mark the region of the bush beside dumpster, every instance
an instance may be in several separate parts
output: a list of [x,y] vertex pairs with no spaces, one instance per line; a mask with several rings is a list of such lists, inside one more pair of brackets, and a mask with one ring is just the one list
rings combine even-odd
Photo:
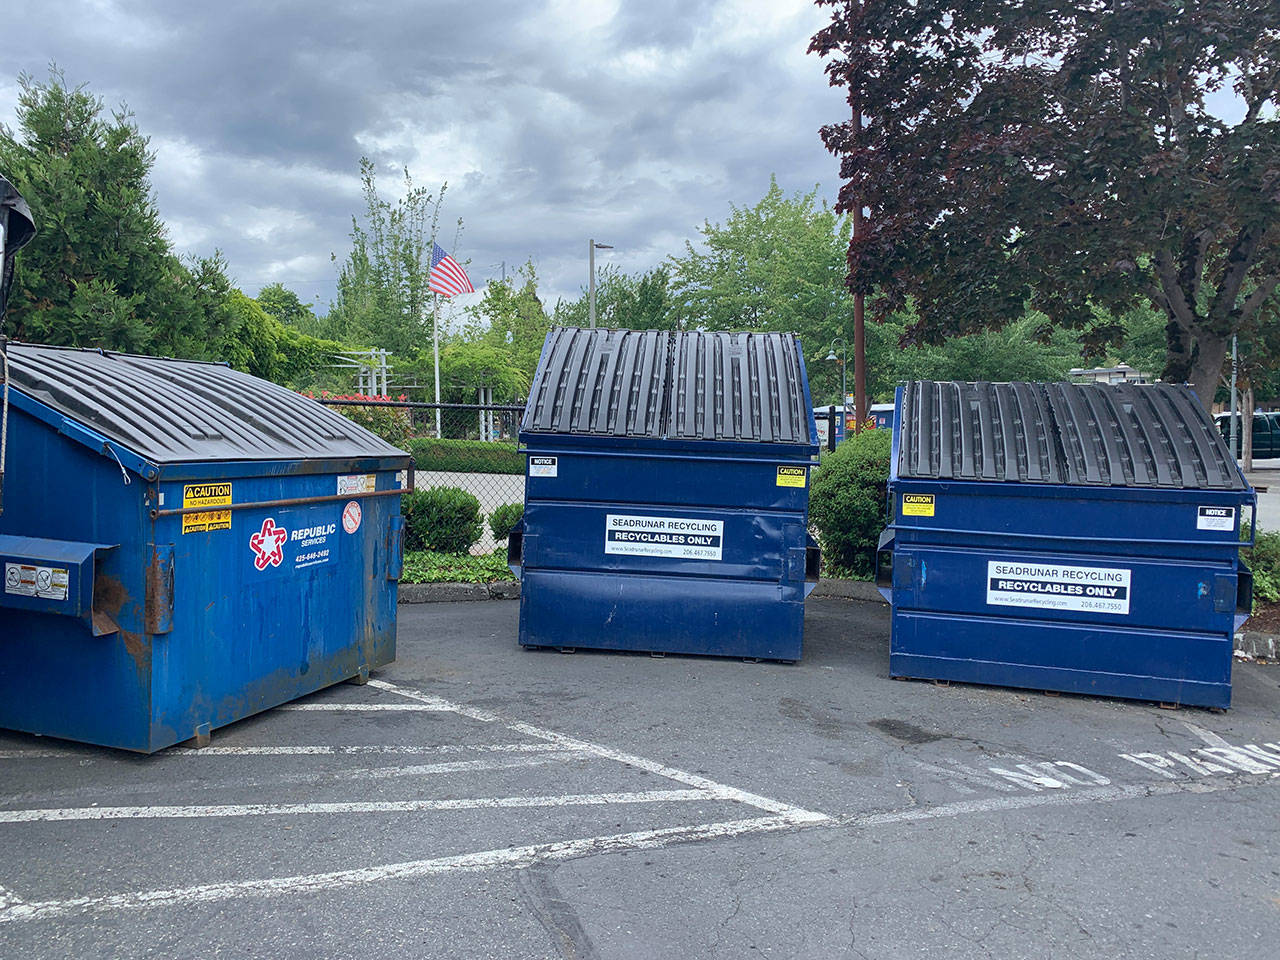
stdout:
[[437,487],[408,493],[402,499],[402,510],[405,517],[405,545],[408,550],[429,550],[444,553],[464,554],[480,539],[483,529],[479,502],[473,495],[455,487]]
[[524,506],[522,502],[514,502],[501,505],[494,510],[489,519],[490,530],[495,540],[500,542],[507,540],[511,532],[522,518]]
[[878,538],[886,523],[885,512],[891,448],[891,433],[887,430],[869,430],[855,435],[824,456],[813,480],[810,501],[810,518],[817,530],[823,553],[824,566],[846,573],[856,578],[867,578],[872,575]]

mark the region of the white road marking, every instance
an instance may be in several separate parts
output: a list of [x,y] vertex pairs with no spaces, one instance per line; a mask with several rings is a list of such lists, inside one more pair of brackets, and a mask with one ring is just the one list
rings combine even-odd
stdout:
[[1194,735],[1208,746],[1213,747],[1230,747],[1232,746],[1226,739],[1215,733],[1193,722],[1184,720],[1184,726]]
[[187,906],[255,895],[263,896],[324,891],[391,880],[405,880],[451,873],[523,868],[537,863],[563,861],[583,856],[665,847],[671,844],[716,839],[787,829],[810,824],[814,815],[829,820],[821,814],[776,816],[651,830],[491,850],[467,854],[315,874],[202,885],[180,888],[26,903],[14,897],[6,906],[0,901],[0,923],[51,919],[66,915],[170,906]]
[[[389,745],[294,745],[171,747],[152,756],[147,762],[153,763],[163,759],[254,756],[335,756],[358,755],[405,755],[410,756],[483,752],[508,753],[537,753],[550,752],[563,753],[565,748],[552,743],[505,743],[499,744]],[[69,759],[96,761],[104,760],[113,761],[123,759],[110,750],[95,754],[82,750],[18,750],[0,750],[0,760]]]
[[959,801],[930,807],[917,808],[874,814],[857,814],[839,818],[838,824],[842,826],[874,826],[946,818],[975,813],[995,812],[1041,806],[1052,806],[1117,801],[1185,793],[1204,794],[1266,784],[1267,780],[1242,775],[1237,780],[1163,782],[1122,786],[1090,787],[1077,792],[1028,794]]
[[335,702],[331,703],[288,703],[273,708],[278,711],[337,711],[358,712],[381,711],[410,712],[453,712],[450,707],[427,704],[367,703],[350,703]]
[[369,685],[430,705],[446,709],[453,709],[464,715],[490,722],[500,722],[509,730],[552,743],[568,749],[614,761],[630,767],[643,770],[703,791],[718,798],[741,803],[772,813],[783,815],[802,815],[830,819],[825,816],[739,789],[641,757],[625,753],[518,721],[510,721],[493,714],[452,704],[442,699],[384,681],[370,679]]
[[254,804],[88,807],[0,810],[0,823],[17,823],[96,820],[239,817],[285,815],[393,813],[457,810],[609,805],[616,804],[654,803],[722,799],[704,790],[653,791],[574,795],[495,797],[424,800]]

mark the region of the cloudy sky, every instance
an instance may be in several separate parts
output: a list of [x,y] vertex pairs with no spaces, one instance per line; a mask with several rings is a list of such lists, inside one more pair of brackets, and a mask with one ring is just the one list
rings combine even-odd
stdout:
[[[0,60],[0,122],[13,125],[19,72],[44,78],[50,61],[112,105],[126,101],[156,153],[153,186],[176,248],[185,253],[224,252],[236,282],[249,293],[277,280],[325,308],[333,295],[336,264],[347,253],[350,216],[360,210],[358,159],[365,154],[376,163],[383,191],[398,190],[405,165],[420,184],[449,183],[443,220],[465,220],[456,255],[468,260],[474,285],[532,258],[550,298],[574,295],[587,282],[586,247],[589,236],[617,247],[597,258],[628,272],[646,269],[682,247],[704,220],[723,221],[731,203],[752,204],[763,195],[772,172],[788,192],[821,184],[823,196],[834,197],[837,167],[816,136],[819,125],[844,116],[842,96],[826,86],[821,61],[805,54],[808,39],[822,24],[822,13],[806,0],[584,0],[442,2],[438,0],[193,2],[186,0],[6,0],[6,36]],[[444,246],[452,246],[452,226],[442,231]]]

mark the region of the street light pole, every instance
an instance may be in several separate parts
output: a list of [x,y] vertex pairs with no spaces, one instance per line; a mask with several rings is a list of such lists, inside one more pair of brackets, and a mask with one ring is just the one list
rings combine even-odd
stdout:
[[[842,418],[847,421],[847,341],[842,337],[837,337],[832,340],[827,360],[841,362],[841,410]],[[840,344],[841,356],[837,358],[835,352],[837,342]],[[834,435],[836,425],[832,424],[832,434]]]
[[613,249],[611,245],[599,243],[589,238],[589,307],[590,327],[594,329],[596,325],[596,288],[595,249]]

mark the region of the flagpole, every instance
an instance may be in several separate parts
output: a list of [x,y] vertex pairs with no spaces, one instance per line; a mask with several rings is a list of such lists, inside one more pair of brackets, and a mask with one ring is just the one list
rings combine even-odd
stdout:
[[439,348],[438,337],[438,309],[439,295],[433,293],[433,342],[435,399],[436,407],[436,438],[440,439],[442,435],[441,425],[440,392]]

